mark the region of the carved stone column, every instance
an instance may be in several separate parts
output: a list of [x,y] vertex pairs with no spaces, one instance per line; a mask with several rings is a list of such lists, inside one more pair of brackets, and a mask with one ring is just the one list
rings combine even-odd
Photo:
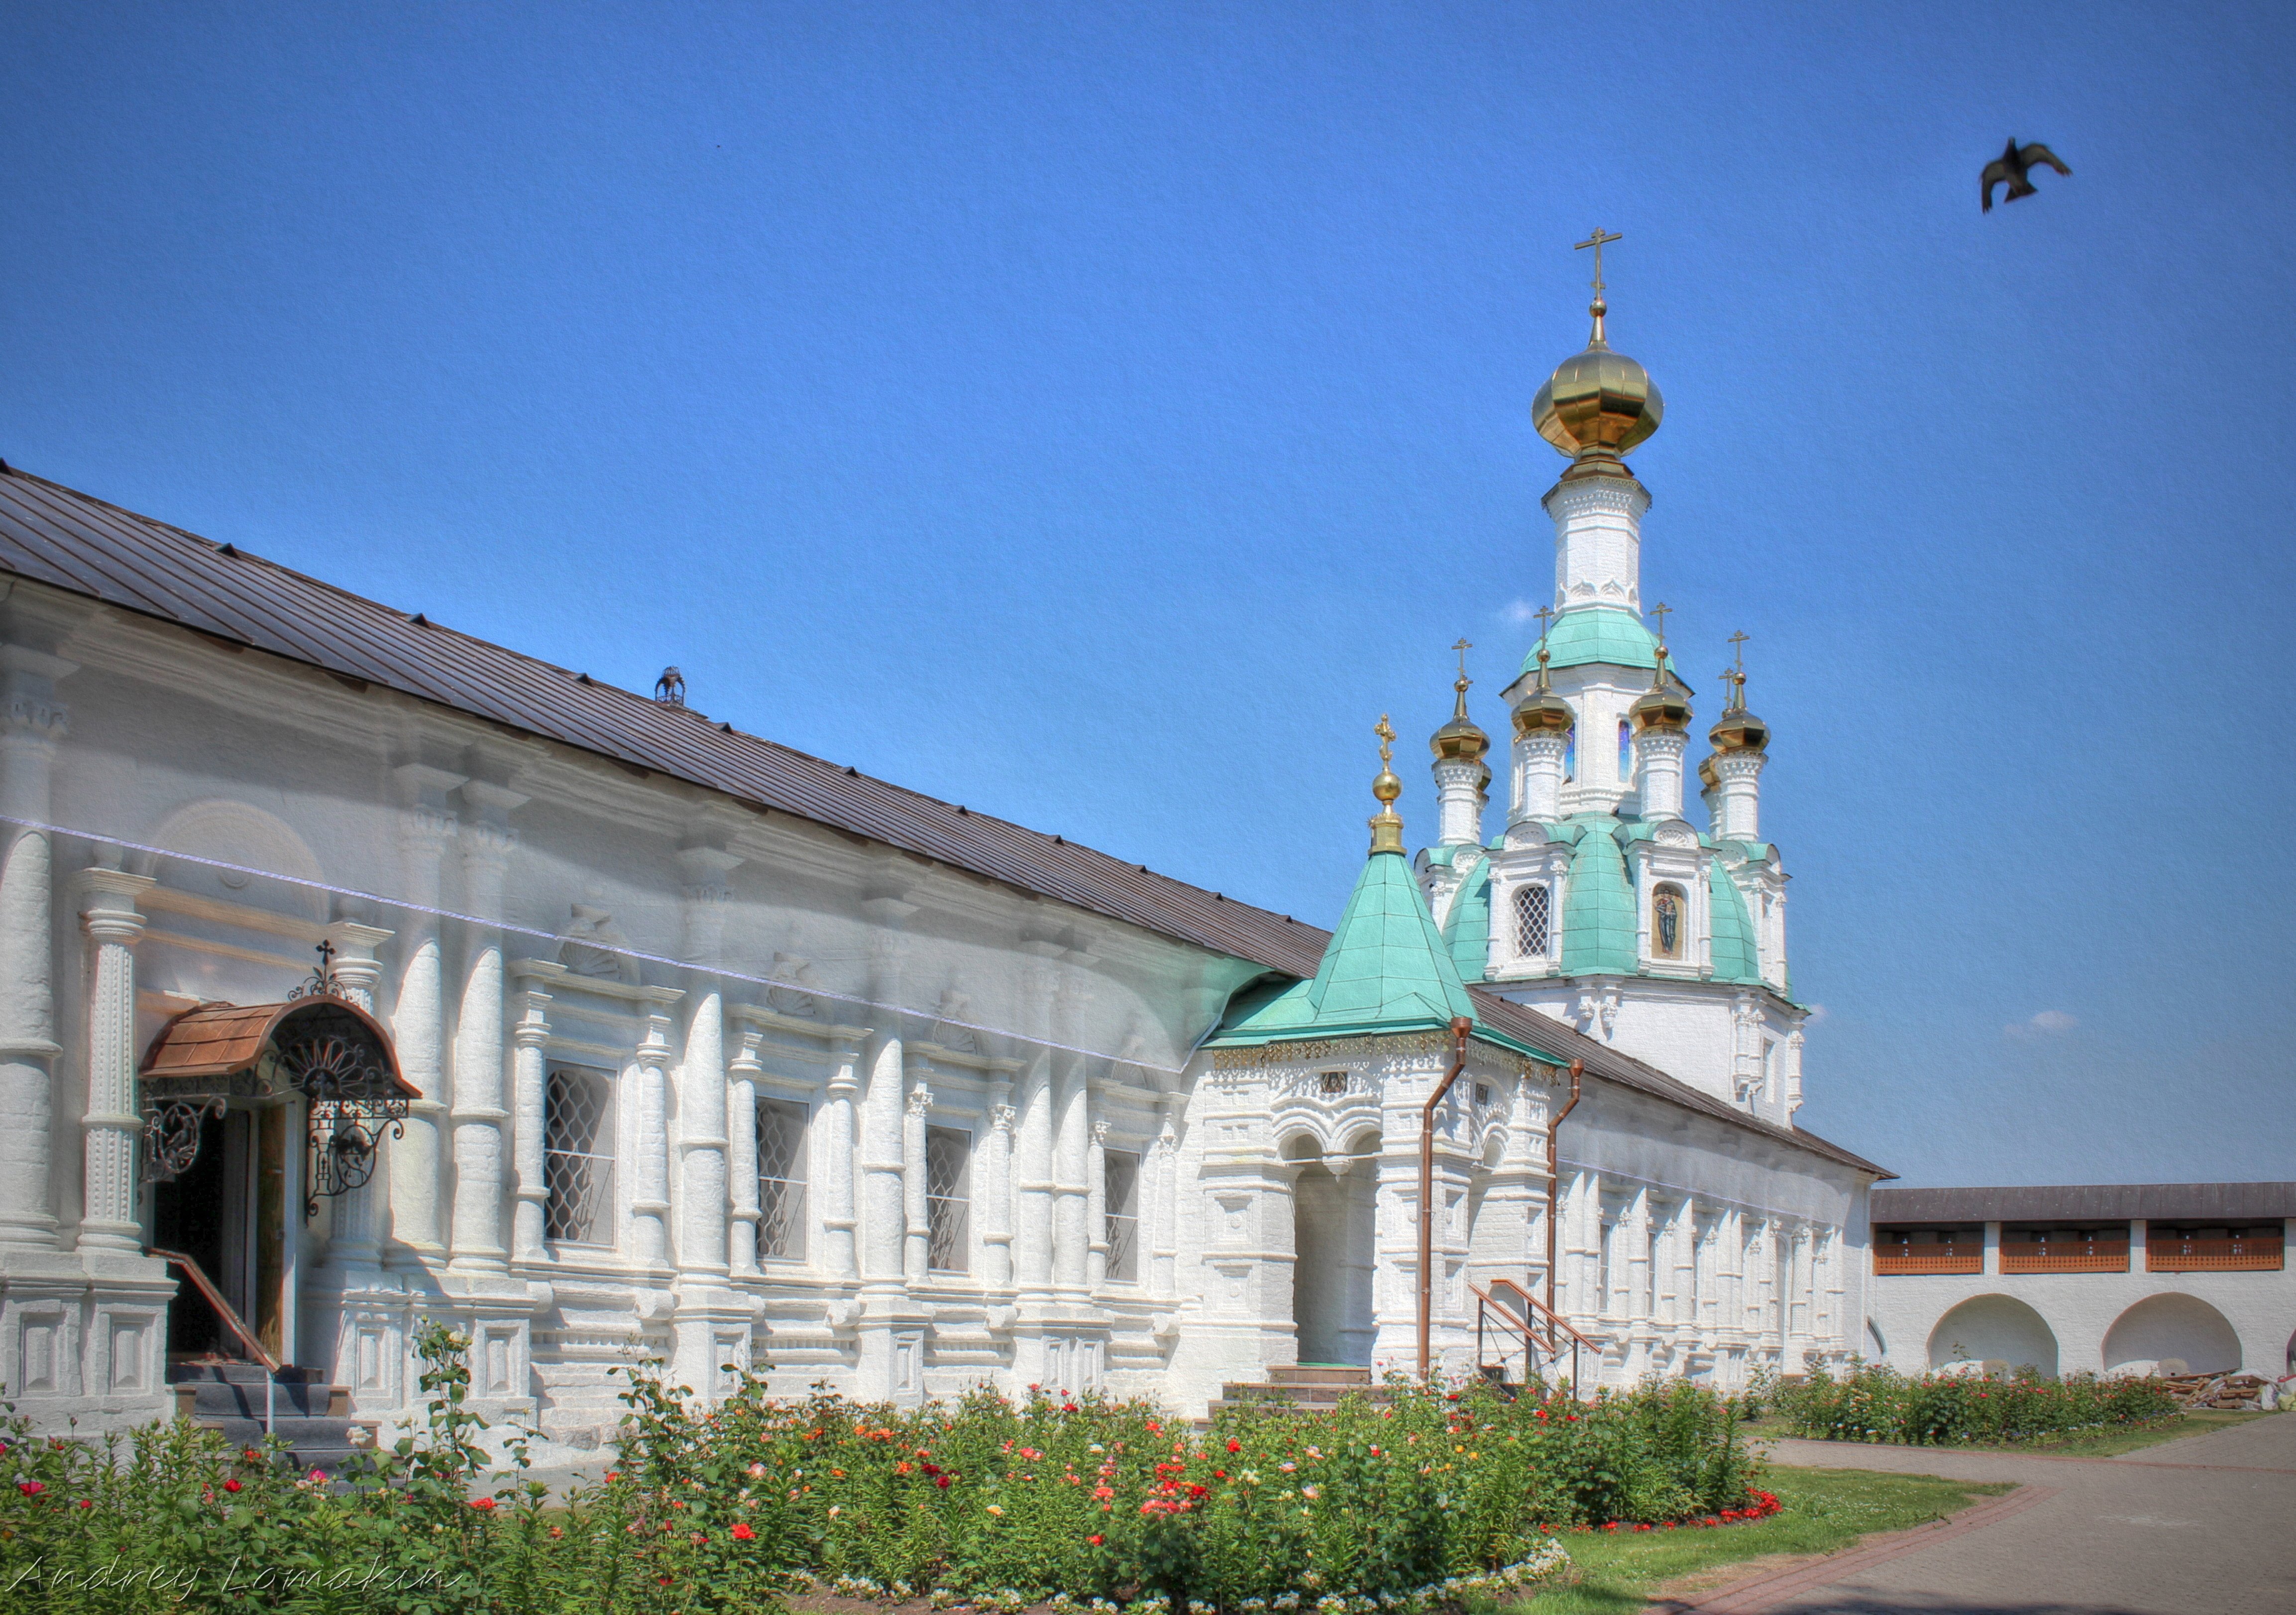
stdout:
[[857,1097],[861,1094],[859,1046],[840,1039],[830,1048],[832,1063],[823,1110],[823,1168],[824,1188],[821,1223],[825,1237],[827,1270],[833,1278],[848,1282],[858,1277],[857,1241],[855,1129]]
[[906,1282],[913,1287],[923,1283],[928,1271],[930,1240],[928,1194],[927,1124],[933,1096],[926,1083],[919,1078],[910,1088],[904,1113],[901,1137],[904,1232],[902,1268]]
[[[1095,1115],[1091,1119],[1086,1166],[1086,1226],[1088,1236],[1085,1279],[1086,1288],[1096,1293],[1106,1285],[1109,1250],[1105,1200],[1107,1120]],[[1088,1084],[1084,1085],[1088,1105],[1092,1091]]]
[[[684,956],[701,967],[689,1021],[679,1090],[681,1170],[679,1176],[684,1231],[679,1248],[680,1271],[718,1281],[728,1273],[728,1126],[723,994],[713,971],[719,960],[725,921],[733,893],[725,877],[744,860],[709,844],[688,847],[678,854],[683,881]],[[754,1106],[748,1123],[754,1144]]]
[[[883,1292],[901,1290],[906,1241],[906,1183],[902,1148],[905,1106],[905,1048],[897,1015],[881,1009],[882,1024],[865,1046],[867,1086],[862,1103],[861,1143],[861,1271],[866,1286]],[[865,902],[863,907],[877,927],[871,934],[872,961],[870,996],[878,1004],[898,1004],[902,961],[901,939],[893,929],[915,911],[915,905],[885,895]]]
[[414,762],[394,770],[405,804],[398,825],[402,886],[406,901],[392,1027],[401,1072],[421,1094],[411,1103],[404,1133],[390,1148],[390,1235],[385,1262],[392,1267],[421,1268],[444,1256],[439,1132],[447,1111],[442,946],[439,920],[442,861],[458,830],[458,816],[446,805],[445,793],[463,783],[465,776]]
[[751,1026],[742,1030],[740,1047],[728,1063],[729,1094],[728,1136],[731,1211],[728,1262],[730,1275],[736,1280],[760,1278],[758,1231],[761,1215],[758,1153],[758,1078],[763,1070],[757,1053],[761,1034]]
[[1154,1147],[1156,1205],[1152,1235],[1153,1292],[1159,1298],[1172,1298],[1177,1289],[1179,1127],[1185,1100],[1182,1094],[1167,1093],[1159,1102],[1160,1127]]
[[83,1213],[77,1242],[78,1249],[103,1248],[140,1255],[143,1233],[136,1217],[136,1147],[143,1123],[136,1111],[135,988],[135,947],[145,926],[135,903],[155,881],[108,867],[82,871],[83,924],[91,944],[87,1104],[82,1119],[85,1153]]
[[515,1182],[511,1259],[521,1264],[547,1262],[546,1235],[547,1189],[546,1173],[547,1077],[546,1046],[550,1033],[548,1012],[554,998],[545,988],[564,973],[562,967],[529,961],[521,968],[526,979],[519,998],[519,1015],[512,1032],[513,1045],[513,1105],[512,1133]]
[[59,1055],[53,1001],[53,850],[45,824],[51,821],[51,781],[58,745],[67,729],[67,710],[55,693],[54,684],[77,670],[75,664],[20,644],[0,644],[0,810],[12,822],[0,823],[0,1246],[53,1250],[59,1246],[59,1222],[51,1201],[53,1064]]
[[507,1267],[503,1226],[504,1192],[504,1127],[510,1117],[504,1105],[504,982],[501,933],[492,923],[501,914],[504,882],[517,835],[498,816],[527,799],[475,780],[465,783],[462,794],[488,817],[463,825],[461,836],[466,908],[480,922],[466,928],[465,973],[453,1052],[453,1150],[455,1170],[450,1267],[463,1271],[500,1272]]
[[985,1287],[993,1293],[1003,1293],[1012,1287],[1013,1273],[1012,1192],[1012,1150],[1017,1114],[1009,1102],[1013,1084],[1001,1073],[991,1079],[988,1093],[988,1128],[981,1146],[981,1185],[975,1197],[980,1228]]
[[[375,1155],[369,1181],[331,1198],[331,1234],[324,1266],[332,1269],[378,1267],[381,1256],[383,1195],[388,1185],[390,1128],[386,1125],[375,1129]],[[325,935],[336,950],[332,967],[339,988],[348,1000],[372,1014],[376,1012],[376,992],[383,968],[376,955],[379,946],[393,935],[388,930],[345,920],[332,923]]]
[[634,1247],[638,1264],[651,1274],[667,1275],[670,1265],[668,1131],[667,1114],[669,1017],[666,1002],[657,1002],[649,1007],[645,1033],[636,1051],[638,1069],[636,1135],[632,1151]]

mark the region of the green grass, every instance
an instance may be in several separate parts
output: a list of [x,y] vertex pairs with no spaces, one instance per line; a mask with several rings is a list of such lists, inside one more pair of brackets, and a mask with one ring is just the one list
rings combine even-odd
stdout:
[[[2016,1452],[2046,1455],[2104,1457],[2117,1455],[2187,1437],[2198,1436],[2272,1415],[2265,1413],[2202,1410],[2171,1416],[2161,1422],[2054,1440],[2046,1439],[1996,1446],[1941,1447],[1933,1450]],[[1771,1415],[1743,1427],[1749,1438],[1799,1439],[1784,1420]],[[1865,1445],[1868,1443],[1833,1442],[1836,1446]]]
[[[1896,1530],[1948,1516],[2012,1487],[1921,1476],[1857,1471],[1774,1468],[1762,1484],[1780,1498],[1782,1511],[1766,1521],[1727,1528],[1616,1535],[1604,1533],[1563,1537],[1574,1563],[1563,1581],[1509,1611],[1507,1615],[1637,1615],[1661,1585],[1770,1555],[1801,1556],[1834,1553],[1869,1535]],[[1735,1578],[1717,1573],[1712,1586]]]

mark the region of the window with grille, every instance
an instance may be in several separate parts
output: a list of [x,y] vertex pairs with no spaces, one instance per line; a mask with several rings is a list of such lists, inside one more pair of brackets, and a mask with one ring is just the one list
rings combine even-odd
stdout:
[[612,1243],[609,1222],[613,1204],[612,1080],[605,1072],[570,1067],[552,1070],[548,1077],[545,1131],[545,1231],[551,1241],[580,1243]]
[[808,1109],[803,1104],[765,1099],[757,1104],[756,1130],[760,1216],[757,1230],[759,1258],[799,1261],[806,1258]]
[[1104,1170],[1105,1237],[1108,1248],[1106,1275],[1111,1282],[1135,1283],[1138,1278],[1138,1197],[1141,1160],[1137,1152],[1106,1151]]
[[927,1205],[929,1233],[927,1266],[931,1270],[962,1274],[969,1271],[969,1175],[972,1136],[968,1131],[929,1127],[926,1135]]
[[1516,952],[1521,957],[1540,957],[1549,951],[1551,902],[1550,888],[1543,883],[1518,887],[1513,895]]

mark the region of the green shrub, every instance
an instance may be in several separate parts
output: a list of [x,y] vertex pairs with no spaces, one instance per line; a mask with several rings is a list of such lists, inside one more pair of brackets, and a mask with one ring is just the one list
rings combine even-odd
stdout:
[[2078,1373],[2050,1381],[2024,1367],[2005,1381],[1979,1378],[1903,1375],[1885,1366],[1856,1361],[1840,1379],[1820,1370],[1800,1384],[1779,1384],[1767,1392],[1778,1413],[1799,1435],[1816,1439],[1936,1445],[2014,1444],[2161,1419],[2177,1411],[2175,1402],[2156,1381]]
[[153,1425],[107,1446],[34,1438],[15,1420],[0,1458],[0,1581],[10,1610],[111,1615],[154,1611],[341,1612],[769,1611],[808,1578],[862,1595],[920,1595],[1009,1610],[1037,1600],[1164,1610],[1351,1612],[1367,1597],[1454,1603],[1567,1563],[1552,1531],[1720,1514],[1744,1505],[1759,1474],[1741,1438],[1738,1404],[1685,1383],[1576,1400],[1403,1381],[1319,1411],[1279,1406],[1226,1410],[1202,1433],[1142,1402],[1031,1393],[1019,1403],[987,1390],[906,1411],[829,1396],[777,1402],[755,1373],[713,1409],[648,1373],[631,1374],[614,1465],[603,1482],[552,1504],[513,1435],[510,1471],[489,1475],[468,1397],[467,1343],[435,1326],[421,1340],[430,1417],[425,1431],[334,1478],[292,1473],[279,1449],[238,1448],[188,1424]]

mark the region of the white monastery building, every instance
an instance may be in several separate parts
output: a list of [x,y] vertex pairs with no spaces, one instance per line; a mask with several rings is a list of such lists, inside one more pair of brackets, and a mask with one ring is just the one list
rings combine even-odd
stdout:
[[[388,1425],[419,1410],[411,1343],[427,1318],[471,1335],[479,1407],[585,1447],[617,1422],[615,1369],[655,1357],[705,1398],[732,1365],[767,1365],[775,1387],[912,1401],[985,1382],[1150,1395],[1181,1412],[1298,1362],[1441,1369],[1742,1380],[1845,1360],[1867,1332],[1871,1163],[1798,1128],[1804,1017],[1787,971],[1782,860],[1759,835],[1766,732],[1737,694],[1693,760],[1691,707],[1641,609],[1640,528],[1650,497],[1620,458],[1658,426],[1661,400],[1640,365],[1607,348],[1598,296],[1593,340],[1540,390],[1537,422],[1570,465],[1544,502],[1555,528],[1554,617],[1506,695],[1512,731],[1496,749],[1457,705],[1434,738],[1435,844],[1412,858],[1384,767],[1365,869],[1332,932],[741,734],[689,707],[668,677],[652,700],[520,655],[16,470],[0,486],[0,1381],[24,1412],[90,1431],[160,1417],[203,1360],[270,1357],[283,1381],[334,1386],[333,1412]],[[1504,823],[1487,822],[1493,761],[1504,768]]]

